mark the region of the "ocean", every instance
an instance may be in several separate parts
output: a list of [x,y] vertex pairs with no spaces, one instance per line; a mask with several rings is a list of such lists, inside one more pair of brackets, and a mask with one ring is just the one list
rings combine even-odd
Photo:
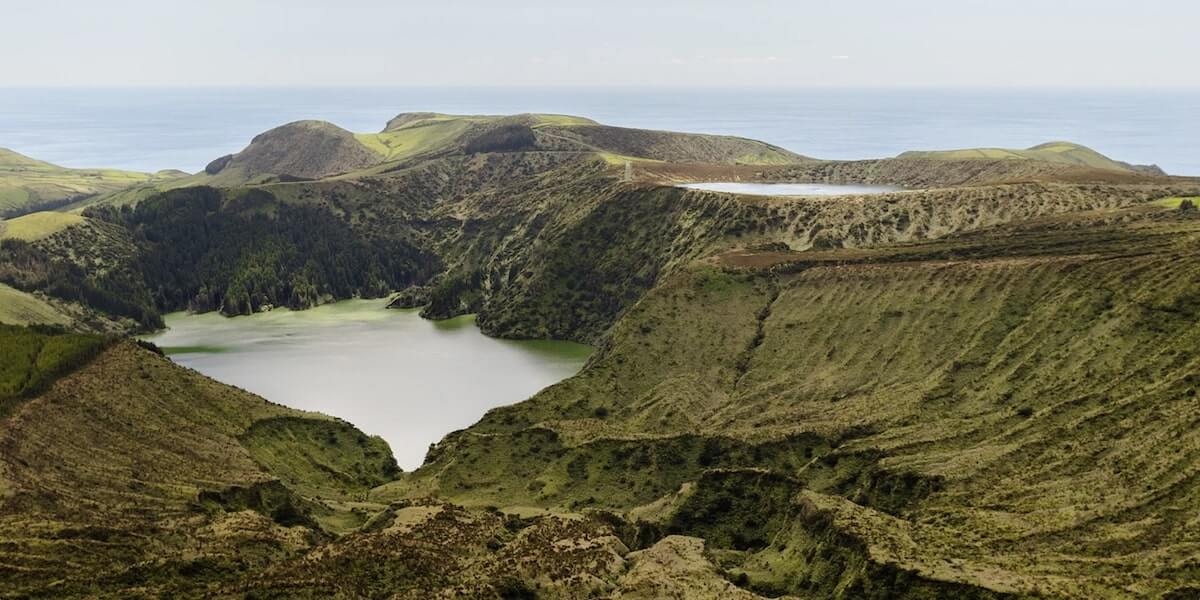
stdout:
[[815,88],[811,89],[459,88],[346,88],[202,88],[0,89],[0,145],[36,158],[71,167],[107,167],[146,171],[173,168],[194,172],[218,156],[241,150],[258,132],[298,119],[324,119],[356,132],[379,131],[395,113],[417,111],[482,114],[541,112],[576,114],[614,125],[745,136],[770,142],[807,156],[829,159],[856,159],[892,156],[906,150],[989,146],[1026,147],[1057,139],[1081,143],[1121,161],[1158,165],[1173,174],[1200,175],[1200,90],[934,89]]

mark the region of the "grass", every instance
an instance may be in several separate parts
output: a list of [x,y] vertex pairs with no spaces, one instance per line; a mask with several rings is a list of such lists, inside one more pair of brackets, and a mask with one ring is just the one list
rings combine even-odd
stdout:
[[464,131],[471,126],[473,120],[468,118],[456,119],[447,118],[426,120],[411,123],[397,129],[380,133],[369,133],[355,134],[355,138],[365,146],[389,161],[406,159],[424,153],[444,149],[453,144]]
[[0,239],[10,238],[31,241],[44,238],[67,228],[85,221],[84,217],[74,214],[44,211],[29,214],[0,222]]
[[169,172],[151,174],[111,169],[72,169],[29,158],[7,149],[0,148],[0,214],[11,214],[68,202],[79,197],[111,192],[147,182],[169,179],[177,175]]
[[1129,166],[1111,159],[1089,148],[1069,142],[1052,142],[1025,149],[981,148],[938,151],[912,151],[901,154],[899,158],[933,159],[942,160],[1034,160],[1062,164],[1084,166],[1103,169],[1126,171],[1130,170]]
[[[940,240],[860,251],[830,251],[827,261],[765,270],[692,266],[660,283],[625,312],[585,371],[523,403],[493,410],[468,431],[451,434],[414,476],[376,491],[380,500],[433,490],[463,505],[538,506],[555,510],[599,509],[651,513],[639,507],[670,507],[648,527],[708,538],[711,547],[728,548],[753,587],[805,597],[829,597],[844,588],[854,597],[996,597],[989,589],[1053,597],[1117,597],[1135,585],[1150,597],[1188,581],[1174,569],[1176,557],[1193,556],[1192,538],[1162,538],[1195,515],[1175,508],[1200,494],[1187,475],[1199,434],[1195,433],[1200,299],[1195,289],[1200,221],[1134,207],[1052,217]],[[668,501],[688,482],[698,486],[687,499]],[[798,506],[789,506],[793,487],[810,491]],[[714,468],[737,474],[713,480]]]
[[734,164],[743,165],[782,165],[793,164],[796,159],[770,149],[765,149],[755,153],[745,154],[737,157],[733,160]]
[[105,346],[107,340],[98,336],[63,333],[57,329],[29,328],[0,325],[0,418],[9,415],[19,400],[41,392],[56,379],[87,362]]
[[596,125],[596,122],[587,118],[569,115],[551,114],[535,114],[534,117],[536,121],[535,127],[548,125],[567,126],[577,126]]
[[627,161],[636,165],[640,163],[663,164],[665,161],[629,156],[605,151],[601,151],[597,153],[608,165],[623,166]]
[[[428,117],[406,123],[399,127],[379,133],[359,133],[354,135],[356,139],[377,154],[389,161],[403,160],[425,153],[446,149],[453,145],[465,131],[474,124],[497,120],[504,117],[436,114]],[[545,114],[532,115],[535,121],[534,127],[553,125],[563,126],[582,125],[592,125],[596,123],[589,119],[567,115]]]
[[50,324],[55,325],[67,325],[73,321],[70,317],[41,298],[0,283],[0,323],[14,325]]
[[1178,209],[1185,200],[1189,200],[1200,209],[1200,196],[1194,196],[1192,197],[1170,197],[1161,199],[1154,201],[1155,205],[1170,209]]
[[320,496],[364,496],[369,489],[390,481],[400,472],[386,442],[376,436],[368,436],[347,423],[335,420],[285,416],[258,421],[241,437],[241,442],[255,459],[275,474],[289,487],[307,495]]

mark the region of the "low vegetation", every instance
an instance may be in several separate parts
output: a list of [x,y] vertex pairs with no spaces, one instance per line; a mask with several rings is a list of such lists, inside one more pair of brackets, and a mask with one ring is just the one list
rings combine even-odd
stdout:
[[248,314],[276,306],[303,309],[337,298],[385,296],[393,290],[426,280],[437,259],[400,240],[360,238],[345,224],[318,208],[278,203],[268,191],[254,190],[226,193],[210,187],[194,187],[167,192],[124,210],[92,213],[129,227],[142,247],[141,278],[151,283],[149,293],[158,310],[218,310],[227,315]]
[[46,299],[33,294],[21,291],[0,283],[0,323],[12,325],[25,325],[42,324],[67,325],[71,322],[71,318],[58,308],[49,303]]
[[[411,481],[391,486],[404,494],[430,488],[457,502],[571,509],[590,507],[656,515],[648,530],[703,536],[754,589],[805,597],[858,597],[857,592],[989,597],[997,593],[1060,596],[1163,592],[1191,584],[1166,556],[1186,555],[1186,540],[1167,541],[1146,518],[1166,499],[1198,493],[1179,479],[1187,469],[1188,426],[1196,357],[1191,320],[1197,263],[1188,259],[1200,237],[1200,219],[1163,209],[1139,208],[1055,218],[864,255],[839,250],[809,260],[804,253],[782,253],[756,269],[696,267],[659,285],[617,322],[604,352],[584,373],[522,404],[494,410],[471,430],[448,437]],[[704,461],[678,449],[687,438],[694,447],[713,446]],[[1159,439],[1171,449],[1146,455],[1141,449],[1143,439]],[[1122,566],[1111,571],[1082,566],[1100,560]],[[1180,416],[1159,421],[1146,412],[1159,410]],[[1033,570],[1025,559],[1034,548],[1041,558]],[[1078,459],[1103,454],[1099,463]],[[1080,490],[1078,480],[1097,482]]]
[[44,325],[28,328],[5,325],[0,325],[0,418],[12,413],[17,403],[22,399],[31,397],[45,390],[54,380],[89,361],[108,343],[106,339],[98,336],[73,334],[52,326]]
[[992,148],[984,148],[938,151],[911,151],[901,154],[898,158],[949,160],[1009,160],[1036,161],[1119,171],[1142,171],[1161,174],[1161,170],[1151,166],[1138,166],[1113,160],[1087,147],[1067,142],[1058,141],[1041,144],[1024,150]]
[[43,211],[29,214],[0,222],[0,239],[17,239],[27,241],[32,241],[44,238],[75,225],[82,223],[84,218],[75,214]]
[[364,495],[370,489],[395,479],[400,471],[386,443],[381,438],[368,436],[350,425],[341,421],[294,417],[281,417],[257,422],[239,439],[257,462],[268,468],[290,487],[316,495],[334,491],[349,495]]
[[[466,116],[414,113],[397,116],[381,134],[353,134],[316,121],[284,126],[191,179],[102,198],[64,228],[57,216],[0,245],[0,295],[154,325],[160,311],[189,308],[233,314],[404,290],[397,302],[436,319],[474,312],[483,330],[501,336],[585,340],[599,347],[581,373],[515,405],[498,408],[432,447],[422,469],[401,474],[385,444],[336,419],[290,410],[178,367],[148,346],[44,328],[2,328],[0,443],[0,589],[14,596],[327,597],[895,598],[1188,597],[1196,592],[1193,471],[1200,231],[1197,182],[1097,158],[1078,146],[1055,144],[1007,154],[913,156],[873,161],[813,161],[751,140],[622,129],[562,115]],[[673,188],[672,181],[716,179],[885,183],[921,188],[890,194],[828,198],[753,198]],[[634,181],[623,181],[625,159],[637,160]]]
[[112,192],[132,186],[154,182],[163,182],[185,174],[174,171],[168,171],[152,174],[106,169],[70,169],[26,157],[11,150],[0,148],[0,218],[10,218],[41,210],[52,210],[91,196]]

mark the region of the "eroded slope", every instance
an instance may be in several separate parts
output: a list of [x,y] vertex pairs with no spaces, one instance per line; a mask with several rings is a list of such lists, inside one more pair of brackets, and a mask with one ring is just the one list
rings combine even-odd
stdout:
[[[0,331],[6,351],[37,340],[36,372],[61,377],[10,399],[0,394],[0,537],[0,595],[56,597],[111,594],[118,590],[149,594],[196,593],[266,563],[309,549],[354,515],[337,502],[394,477],[397,469],[385,444],[331,418],[292,411],[190,372],[131,342],[119,342],[95,356],[93,338],[38,333],[7,328]],[[281,418],[292,419],[293,426],[320,430],[320,443],[261,429]],[[65,375],[47,362],[51,357],[74,372]],[[357,468],[349,472],[340,457],[350,458]],[[4,356],[5,369],[18,363]]]
[[516,406],[493,410],[477,425],[442,442],[415,479],[383,488],[380,495],[436,492],[466,504],[604,507],[643,516],[651,530],[703,536],[753,588],[811,597],[853,597],[876,592],[940,595],[1037,594],[1071,597],[1153,595],[1198,584],[1189,573],[1196,541],[1189,510],[1199,492],[1193,477],[1197,268],[1200,221],[1179,210],[1131,209],[1060,218],[877,253],[771,254],[771,269],[695,266],[655,288],[616,324],[608,347],[581,375]]

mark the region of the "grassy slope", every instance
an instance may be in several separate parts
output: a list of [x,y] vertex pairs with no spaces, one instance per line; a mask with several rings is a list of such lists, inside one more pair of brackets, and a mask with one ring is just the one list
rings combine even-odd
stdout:
[[[667,532],[699,532],[727,548],[727,563],[760,588],[811,597],[858,597],[881,592],[963,596],[981,589],[1073,597],[1150,595],[1197,583],[1187,567],[1197,539],[1186,524],[1191,513],[1169,508],[1194,505],[1199,492],[1190,473],[1194,433],[1196,280],[1200,222],[1180,212],[1141,208],[1044,219],[1039,223],[882,252],[861,265],[862,254],[842,251],[823,255],[829,267],[786,253],[767,262],[803,261],[770,275],[701,267],[679,274],[650,293],[616,325],[606,351],[581,374],[519,405],[494,410],[477,426],[448,438],[414,480],[381,489],[378,498],[431,491],[467,504],[632,508],[671,497],[685,481],[698,481],[700,489],[657,523]],[[713,468],[744,470],[736,490],[756,489],[753,503],[732,505]]]
[[464,119],[442,119],[425,122],[415,122],[398,129],[377,133],[366,133],[354,134],[357,139],[385,160],[402,160],[422,153],[443,149],[453,142],[471,125],[471,121]]
[[[798,250],[816,245],[852,247],[933,238],[1017,219],[1068,211],[1120,206],[1180,193],[1184,187],[1156,179],[1151,185],[1020,183],[825,200],[801,199],[751,199],[644,184],[622,185],[608,165],[586,154],[546,151],[447,156],[375,176],[266,186],[282,202],[324,207],[367,235],[398,236],[425,244],[441,256],[449,270],[433,284],[433,303],[424,314],[437,318],[478,311],[480,325],[491,334],[514,337],[553,337],[592,341],[602,334],[618,313],[666,273],[720,247],[778,241]],[[887,176],[924,171],[920,164],[908,162]],[[965,170],[957,168],[936,175],[957,182]],[[403,127],[421,127],[419,119]],[[989,164],[989,173],[1002,173]]]
[[[715,597],[736,593],[692,543],[667,538],[642,555],[623,553],[672,533],[706,536],[714,558],[758,588],[808,596],[989,597],[981,587],[1073,595],[1157,592],[1188,582],[1188,537],[1170,537],[1148,521],[1124,522],[1120,510],[1151,517],[1174,513],[1134,491],[1191,501],[1189,484],[1167,480],[1171,457],[1142,470],[1158,479],[1125,479],[1092,459],[1109,451],[1094,440],[1164,437],[1153,411],[1188,417],[1173,396],[1120,404],[1120,419],[1075,412],[1095,377],[1155,388],[1149,377],[1186,378],[1190,297],[1196,224],[1177,214],[1131,208],[1142,201],[1183,193],[1170,187],[1030,183],[821,201],[745,200],[652,186],[615,184],[608,169],[571,151],[446,156],[379,177],[268,186],[281,202],[323,207],[361,232],[424,240],[455,261],[441,290],[450,311],[484,307],[481,324],[506,334],[599,336],[616,320],[602,355],[581,375],[448,439],[425,472],[366,494],[389,471],[379,449],[342,424],[297,415],[175,368],[125,345],[23,407],[0,439],[0,535],[13,589],[63,577],[69,591],[140,588],[167,593],[187,588],[319,597],[335,594],[518,592],[532,580],[576,597],[624,584],[643,569],[642,585],[694,572]],[[526,521],[488,511],[489,504],[529,513],[606,507],[650,516],[640,529],[598,517],[563,516]],[[958,238],[951,234],[1038,216],[1038,226]],[[765,243],[832,248],[801,256],[774,245],[770,252],[744,248]],[[691,260],[733,244],[744,249],[705,266]],[[1031,567],[1013,548],[1028,542],[1045,561]],[[945,240],[897,248],[836,250],[941,237]],[[433,492],[476,508],[470,511],[415,497]],[[82,547],[86,558],[67,572],[53,564]],[[1188,468],[1185,436],[1173,450],[1180,471]],[[789,264],[774,275],[728,268]],[[1112,494],[1071,491],[1077,480]],[[318,541],[362,528],[306,555]],[[1167,522],[1187,535],[1184,514]],[[1051,216],[1091,208],[1096,216]],[[1070,479],[1036,468],[1051,463]],[[1018,329],[1031,319],[1051,325]],[[1114,338],[1129,351],[1109,351]]]
[[49,299],[55,308],[71,316],[73,328],[89,331],[128,331],[139,326],[160,326],[160,321],[137,271],[140,259],[139,250],[130,231],[119,225],[102,220],[61,213],[34,213],[0,225],[15,224],[18,236],[8,236],[9,229],[0,232],[0,281],[26,292],[35,292]]
[[0,283],[0,323],[15,325],[43,324],[66,325],[71,324],[71,317],[45,300],[29,293],[18,290]]
[[797,249],[819,246],[857,247],[933,238],[1014,220],[1055,213],[1126,205],[1171,193],[1168,188],[1032,184],[911,192],[890,195],[850,197],[835,201],[806,199],[749,199],[656,186],[615,187],[600,173],[583,173],[579,168],[550,173],[524,183],[516,182],[442,208],[446,214],[469,214],[477,232],[441,249],[444,254],[469,257],[462,262],[473,270],[452,270],[445,282],[487,281],[487,290],[446,288],[445,299],[435,293],[435,317],[463,310],[480,312],[479,324],[489,333],[515,337],[565,337],[591,342],[601,335],[619,313],[659,279],[689,261],[728,245],[782,243]]
[[[129,342],[120,342],[17,407],[0,426],[0,596],[57,598],[126,596],[320,598],[442,595],[446,597],[521,597],[537,588],[543,596],[592,597],[620,585],[633,597],[657,597],[652,591],[666,585],[736,593],[694,542],[678,542],[639,556],[630,555],[608,519],[570,515],[525,519],[490,511],[469,511],[432,499],[380,504],[363,500],[366,490],[395,475],[387,447],[341,422],[280,407],[196,374]],[[45,347],[59,338],[0,328],[0,363],[8,374],[18,362],[10,355],[30,338]],[[689,574],[664,574],[663,562],[689,564]]]
[[44,238],[84,221],[83,217],[74,214],[51,212],[36,212],[12,219],[0,221],[0,239],[10,238],[31,241]]
[[[495,127],[518,125],[534,132],[534,147],[524,149],[566,153],[597,153],[614,165],[623,165],[626,159],[651,163],[667,160],[691,163],[712,163],[762,165],[784,165],[806,160],[800,156],[763,142],[733,137],[645,130],[605,126],[588,119],[569,115],[535,114],[505,116],[408,113],[396,116],[382,132],[351,134],[327,122],[296,122],[261,134],[243,151],[235,155],[221,170],[117,191],[95,201],[73,205],[77,210],[88,204],[131,205],[164,190],[197,185],[231,187],[274,183],[291,175],[307,178],[327,177],[353,180],[385,174],[421,160],[461,154],[470,140]],[[353,161],[340,155],[353,155]],[[337,137],[338,145],[329,141]]]
[[1177,209],[1186,201],[1190,202],[1195,206],[1200,207],[1200,196],[1190,197],[1185,197],[1180,196],[1164,198],[1155,202],[1157,204],[1166,208]]
[[1121,171],[1131,171],[1130,165],[1111,159],[1089,148],[1068,142],[1051,142],[1026,149],[981,148],[940,151],[912,151],[901,154],[898,158],[951,160],[1030,160]]
[[615,127],[596,124],[573,124],[565,125],[546,123],[538,130],[544,137],[543,145],[555,140],[573,147],[599,152],[611,160],[611,155],[656,161],[733,165],[782,165],[803,162],[809,159],[779,147],[755,140],[730,136],[683,133]]
[[[119,589],[170,590],[183,583],[191,592],[235,578],[244,570],[303,551],[347,523],[362,523],[345,501],[366,488],[386,480],[395,465],[384,445],[365,456],[360,448],[382,444],[337,421],[284,408],[197,375],[129,342],[121,342],[6,414],[0,436],[0,539],[0,588],[6,593],[61,597]],[[40,372],[53,368],[49,358],[71,356],[50,347],[70,348],[71,336],[38,336],[25,330],[2,330],[5,373],[13,374],[15,366],[36,364]],[[33,338],[42,348],[23,364],[10,356]],[[285,432],[274,426],[281,418],[291,425]],[[309,431],[313,439],[292,435],[297,430]],[[351,463],[360,471],[342,474]]]
[[[508,118],[495,116],[471,116],[436,114],[431,113],[414,119],[406,119],[402,116],[382,132],[354,134],[358,140],[388,161],[403,161],[422,154],[432,153],[449,149],[474,125],[490,123]],[[588,119],[566,115],[535,114],[528,115],[534,128],[550,125],[586,125],[595,123]]]
[[89,360],[105,346],[106,340],[100,337],[88,335],[51,333],[20,327],[0,325],[0,338],[3,342],[0,358],[0,416],[6,416],[12,413],[23,399],[43,390],[59,376]]
[[150,174],[109,169],[69,169],[29,158],[7,149],[0,148],[0,214],[18,214],[39,208],[61,205],[74,198],[106,193],[149,182],[163,181],[175,177],[177,173],[169,172]]

